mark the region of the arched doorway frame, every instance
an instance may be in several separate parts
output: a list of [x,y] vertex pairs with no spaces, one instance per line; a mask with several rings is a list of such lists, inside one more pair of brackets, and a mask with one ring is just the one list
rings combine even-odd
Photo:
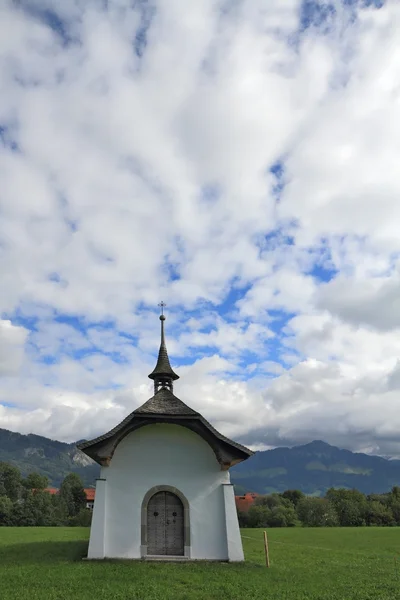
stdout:
[[154,495],[159,492],[169,492],[176,495],[182,502],[184,510],[184,558],[190,558],[191,547],[190,530],[190,517],[189,502],[181,491],[175,487],[167,485],[158,485],[148,490],[143,499],[141,509],[141,557],[145,559],[148,555],[147,552],[148,544],[147,521],[147,510],[149,501],[152,497]]

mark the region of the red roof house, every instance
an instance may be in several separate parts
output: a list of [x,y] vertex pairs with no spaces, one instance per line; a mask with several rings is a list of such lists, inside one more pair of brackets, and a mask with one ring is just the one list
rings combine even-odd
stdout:
[[59,490],[58,488],[47,488],[43,491],[45,491],[50,494],[53,495],[54,495],[58,494]]
[[94,501],[95,497],[95,488],[85,488],[84,491],[86,495],[86,500],[89,501]]
[[243,512],[247,512],[249,509],[253,504],[255,500],[259,495],[260,494],[249,492],[242,496],[235,496],[236,508],[238,511]]
[[[94,502],[95,496],[95,488],[85,488],[84,490],[86,497],[86,501],[89,502]],[[58,488],[45,488],[47,489],[43,490],[52,495],[54,495],[58,494],[59,490]]]

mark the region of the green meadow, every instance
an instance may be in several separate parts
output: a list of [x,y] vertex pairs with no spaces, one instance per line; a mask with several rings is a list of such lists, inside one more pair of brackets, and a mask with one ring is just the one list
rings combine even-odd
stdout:
[[0,600],[115,600],[321,600],[400,600],[400,528],[297,528],[273,529],[268,531],[271,564],[268,570],[265,565],[262,529],[242,529],[246,561],[242,564],[210,563],[165,564],[134,561],[111,561],[91,562],[82,560],[87,551],[89,528],[0,528]]

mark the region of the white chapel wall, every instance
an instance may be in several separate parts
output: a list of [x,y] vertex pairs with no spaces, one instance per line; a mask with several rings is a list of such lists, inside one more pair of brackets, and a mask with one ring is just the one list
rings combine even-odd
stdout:
[[230,483],[229,471],[221,471],[214,453],[208,444],[198,435],[182,426],[165,424],[155,424],[140,428],[124,438],[117,447],[109,467],[103,467],[101,476],[107,480],[106,489],[106,508],[105,555],[109,557],[132,558],[140,558],[141,534],[141,506],[145,493],[154,486],[165,485],[176,487],[186,496],[190,506],[191,558],[198,559],[215,559],[226,560],[228,556],[223,483]]

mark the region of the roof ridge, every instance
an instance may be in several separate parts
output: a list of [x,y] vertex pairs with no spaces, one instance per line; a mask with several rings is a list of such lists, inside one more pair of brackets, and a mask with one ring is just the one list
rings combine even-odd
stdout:
[[152,397],[134,411],[135,414],[142,414],[147,413],[156,414],[189,415],[199,415],[199,413],[190,407],[178,397],[174,395],[172,391],[167,388],[160,388]]

